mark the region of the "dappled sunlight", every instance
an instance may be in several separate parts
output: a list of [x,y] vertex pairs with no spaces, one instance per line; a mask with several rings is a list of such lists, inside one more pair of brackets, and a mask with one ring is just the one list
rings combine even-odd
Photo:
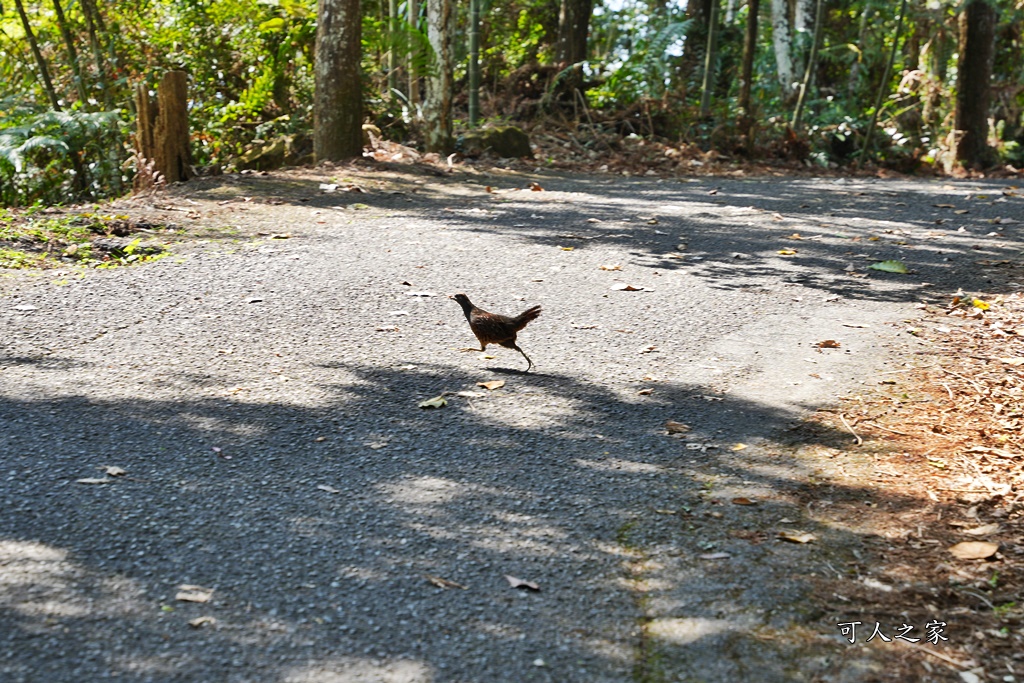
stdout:
[[329,658],[327,661],[305,666],[289,667],[282,671],[280,679],[281,683],[430,683],[435,680],[432,667],[422,662],[406,660],[390,661],[383,662],[378,659],[350,657]]
[[749,630],[750,624],[742,624],[735,621],[723,619],[695,618],[658,618],[650,621],[646,627],[649,634],[674,645],[691,645],[713,636],[731,632],[745,632]]
[[614,458],[606,458],[604,459],[578,459],[574,461],[578,465],[585,468],[607,472],[619,472],[631,474],[655,475],[668,473],[668,469],[647,463]]
[[44,620],[83,616],[88,613],[87,609],[68,600],[69,594],[74,588],[77,570],[67,557],[67,552],[41,543],[0,540],[0,608],[13,610],[28,618]]

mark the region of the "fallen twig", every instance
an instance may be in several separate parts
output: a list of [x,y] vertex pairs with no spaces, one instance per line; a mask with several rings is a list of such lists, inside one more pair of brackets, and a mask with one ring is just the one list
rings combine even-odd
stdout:
[[862,445],[863,440],[853,429],[846,420],[843,413],[839,412],[839,417],[843,424],[854,437],[855,437],[857,445]]

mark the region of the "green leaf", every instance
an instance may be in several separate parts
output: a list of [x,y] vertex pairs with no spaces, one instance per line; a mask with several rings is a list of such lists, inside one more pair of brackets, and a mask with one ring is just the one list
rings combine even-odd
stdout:
[[898,260],[887,260],[870,265],[868,268],[885,272],[898,273],[905,274],[909,272],[905,264]]
[[279,32],[283,30],[286,24],[285,20],[279,17],[275,17],[260,24],[258,30],[262,32]]

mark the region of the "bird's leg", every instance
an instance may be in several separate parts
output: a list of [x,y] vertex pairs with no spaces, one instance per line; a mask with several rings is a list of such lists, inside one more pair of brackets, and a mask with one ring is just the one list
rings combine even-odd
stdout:
[[512,342],[511,347],[520,352],[528,362],[528,366],[525,372],[529,372],[533,365],[532,361],[526,353],[516,344]]
[[461,348],[460,351],[465,352],[485,352],[487,344],[481,342],[481,349],[471,348]]

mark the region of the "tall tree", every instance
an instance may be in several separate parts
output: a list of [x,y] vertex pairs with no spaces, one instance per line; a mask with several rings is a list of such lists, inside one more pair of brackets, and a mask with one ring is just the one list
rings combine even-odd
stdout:
[[758,17],[760,5],[760,0],[748,0],[748,10],[744,41],[741,74],[741,85],[738,103],[742,113],[742,120],[741,127],[749,137],[749,127],[752,123],[750,98],[751,92],[751,83],[753,75],[753,63],[757,48],[758,22]]
[[587,59],[587,41],[594,0],[561,0],[560,6],[556,55],[557,61],[569,66]]
[[776,69],[784,100],[789,103],[795,95],[794,85],[795,79],[795,72],[792,57],[792,35],[791,35],[787,0],[771,0],[772,41],[776,60]]
[[314,106],[314,155],[319,160],[338,160],[360,156],[362,152],[362,97],[360,81],[361,43],[361,23],[360,0],[319,0],[314,72],[315,85]]
[[686,7],[686,19],[690,22],[678,64],[679,82],[684,88],[694,81],[702,66],[704,53],[706,47],[709,18],[711,11],[711,0],[688,0]]
[[102,54],[102,49],[98,35],[106,32],[105,23],[93,0],[81,0],[81,7],[89,38],[94,64],[99,80],[99,85],[105,107],[110,108],[112,102],[111,93],[111,84],[107,76],[105,61]]
[[76,47],[65,15],[63,9],[59,0],[52,0],[59,29],[65,44],[65,48],[68,54],[68,58],[73,74],[80,101],[85,105],[88,99],[81,71]]
[[714,74],[717,61],[718,18],[720,5],[719,0],[712,0],[711,9],[708,21],[708,30],[707,45],[705,53],[700,105],[700,117],[707,117],[710,112],[710,100],[714,82]]
[[817,58],[822,28],[823,11],[822,0],[816,0],[815,17],[814,27],[810,52],[805,65],[804,75],[799,87],[799,94],[791,125],[795,129],[799,129],[802,122],[802,117],[808,90],[813,80],[817,64]]
[[469,79],[469,94],[468,105],[469,123],[472,128],[477,126],[479,115],[480,64],[479,56],[480,40],[480,10],[481,0],[469,0],[470,5],[469,22],[469,34],[470,42],[468,75]]
[[987,144],[989,105],[991,98],[991,89],[990,85],[994,52],[996,13],[994,6],[985,0],[968,0],[959,18],[959,50],[955,126],[959,137],[956,147],[956,161],[967,168],[982,168],[992,165],[995,160],[995,153]]
[[49,69],[40,49],[36,37],[24,8],[22,0],[14,0],[16,10],[22,23],[23,29],[29,42],[31,50],[39,72],[39,76],[43,83],[44,89],[50,101],[51,107],[55,110],[62,110],[50,76]]
[[452,112],[453,86],[453,53],[452,48],[453,14],[452,0],[427,0],[428,39],[434,54],[434,64],[427,81],[427,90],[424,105],[424,116],[426,124],[426,150],[446,154],[452,150],[454,146]]
[[[417,116],[417,108],[420,102],[420,83],[421,73],[417,67],[418,59],[417,40],[411,40],[407,62],[409,82],[408,90],[411,114]],[[411,31],[418,32],[420,24],[420,5],[419,0],[408,0],[407,6],[408,16],[408,22]]]

